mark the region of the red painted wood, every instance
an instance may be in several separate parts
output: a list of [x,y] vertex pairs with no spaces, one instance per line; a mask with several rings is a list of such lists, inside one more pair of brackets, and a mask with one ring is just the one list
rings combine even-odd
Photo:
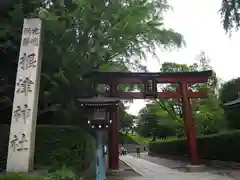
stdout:
[[[110,120],[112,120],[112,123],[109,128],[108,138],[109,144],[109,150],[108,148],[109,156],[109,169],[116,170],[120,169],[119,168],[119,145],[120,139],[119,124],[120,124],[118,108],[114,107],[112,107],[110,113]],[[117,90],[117,84],[111,84],[110,87],[110,95],[112,96],[116,94]]]
[[[177,74],[157,75],[153,78],[159,83],[179,83],[180,85],[176,92],[157,92],[157,98],[170,99],[182,99],[183,104],[183,108],[184,120],[188,142],[188,147],[190,159],[191,164],[195,165],[199,165],[199,158],[197,148],[195,126],[195,124],[193,120],[191,106],[190,102],[190,98],[206,98],[208,93],[202,92],[193,92],[188,90],[188,83],[203,83],[208,81],[208,75],[201,73],[192,73],[191,76],[183,74]],[[146,79],[152,79],[153,75],[147,74],[149,73],[137,75],[132,74],[128,74],[124,76],[120,76],[108,77],[98,79],[99,83],[110,84],[110,92],[104,94],[109,97],[115,97],[121,99],[145,99],[144,92],[119,92],[116,87],[120,84],[144,84]],[[113,110],[113,108],[110,113],[110,117],[113,122],[110,126],[109,131],[109,167],[111,169],[119,169],[119,123],[120,125],[119,117],[117,109]]]
[[115,111],[114,115],[115,119],[113,131],[114,142],[113,146],[114,150],[113,160],[112,169],[117,170],[119,169],[119,146],[120,138],[120,134],[119,129],[120,131],[120,126],[119,107],[115,107]]
[[[145,99],[144,93],[142,92],[121,92],[119,91],[114,97],[121,99]],[[182,97],[181,92],[158,92],[157,98],[168,99],[180,99]],[[189,98],[205,98],[207,97],[207,93],[203,92],[196,92],[188,91],[187,94]],[[147,99],[151,99],[151,98],[147,98]],[[154,99],[154,97],[152,98],[153,99]]]
[[[168,76],[170,77],[155,77],[157,83],[176,83],[182,82],[195,83],[203,83],[207,81],[208,79],[208,77],[189,77],[188,76],[184,77],[174,77]],[[144,84],[144,82],[145,80],[139,77],[126,77],[122,78],[118,78],[117,80],[119,84]],[[113,81],[109,78],[110,79],[105,78],[107,79],[101,79],[100,78],[99,83],[103,83],[106,84],[110,83]]]
[[182,82],[180,85],[180,89],[183,97],[182,98],[183,108],[184,120],[187,138],[188,146],[188,150],[190,159],[190,163],[193,165],[199,165],[200,163],[199,154],[198,154],[196,138],[196,133],[195,124],[194,120],[192,116],[192,111],[189,97],[187,92],[188,90],[188,84]]
[[[155,77],[157,83],[177,83],[181,82],[196,83],[203,83],[207,81],[208,79],[208,77],[195,76],[191,77],[186,76],[180,77],[174,77],[168,76],[170,77]],[[118,82],[120,83],[118,84],[142,84],[144,83],[144,79],[135,77],[127,78],[128,77],[124,78],[119,78]],[[105,81],[109,81],[107,80],[102,80]]]
[[99,83],[111,83],[115,81],[119,81],[119,83],[143,83],[142,81],[144,80],[153,79],[157,80],[160,83],[169,83],[184,82],[182,81],[189,82],[193,82],[197,83],[206,82],[208,78],[212,75],[212,71],[204,71],[200,72],[189,72],[169,73],[164,73],[154,72],[150,73],[144,72],[92,72],[89,74],[87,74],[83,77],[87,78],[91,78],[93,77],[98,80]]
[[187,94],[188,98],[196,99],[199,98],[207,98],[208,96],[209,95],[205,92],[196,92],[188,91]]
[[[112,146],[113,148],[114,139],[113,132],[113,128],[114,128],[113,124],[110,124],[108,134],[108,156],[109,154],[108,159],[108,168],[111,169],[112,169],[113,165],[113,160],[114,152]],[[113,120],[114,119],[114,115],[112,110],[110,113],[109,111],[109,116],[110,120]]]
[[[118,92],[117,97],[125,99],[145,99],[145,96],[143,92]],[[169,99],[170,98],[177,99],[181,98],[181,94],[180,93],[172,92],[159,92],[158,95],[159,98]],[[153,98],[154,100],[154,97]]]

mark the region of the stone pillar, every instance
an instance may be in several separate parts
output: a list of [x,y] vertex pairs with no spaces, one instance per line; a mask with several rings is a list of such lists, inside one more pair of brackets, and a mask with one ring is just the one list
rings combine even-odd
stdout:
[[191,107],[190,100],[188,97],[188,86],[187,82],[181,82],[180,85],[181,93],[182,97],[183,113],[184,117],[185,129],[187,137],[188,147],[188,151],[191,165],[199,165],[200,163],[197,147],[196,137],[196,133],[195,124],[194,120],[192,116],[192,111]]
[[15,90],[12,114],[10,131],[8,153],[7,161],[7,165],[6,172],[28,172],[34,169],[34,161],[33,163],[34,158],[35,138],[36,123],[38,104],[38,99],[40,79],[41,63],[42,25],[42,21],[37,18],[32,19],[24,19],[24,24],[23,26],[21,44],[17,72]]

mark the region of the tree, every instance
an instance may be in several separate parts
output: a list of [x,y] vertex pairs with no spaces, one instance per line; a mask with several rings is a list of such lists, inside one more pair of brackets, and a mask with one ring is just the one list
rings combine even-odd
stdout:
[[156,138],[157,119],[156,115],[151,113],[150,110],[146,107],[142,109],[141,108],[138,119],[137,132],[141,135],[145,137],[153,136],[152,137],[154,141]]
[[133,125],[135,117],[135,116],[132,115],[126,112],[127,108],[124,104],[125,103],[121,103],[119,110],[120,111],[119,115],[120,114],[119,120],[120,118],[120,126],[121,130],[122,130],[126,132],[126,136],[127,135],[129,131],[133,129]]
[[[208,92],[209,97],[206,99],[200,99],[192,100],[193,111],[194,118],[196,121],[197,133],[198,135],[205,134],[211,134],[216,133],[220,131],[226,127],[224,116],[224,112],[222,108],[218,97],[216,93],[218,89],[218,79],[215,72],[210,78],[208,82],[204,84],[191,84],[190,86],[191,90],[204,91]],[[146,107],[148,110],[141,111],[139,121],[141,120],[140,126],[140,130],[146,132],[151,132],[152,127],[157,128],[161,132],[169,132],[165,129],[174,129],[173,134],[179,137],[184,135],[184,124],[182,110],[182,102],[170,99],[167,100],[159,99],[151,103],[151,107],[154,107],[154,111]],[[213,69],[210,65],[210,59],[205,52],[200,52],[196,57],[197,62],[189,66],[185,64],[181,64],[169,62],[163,63],[161,68],[161,72],[182,72],[199,71],[203,71]],[[147,114],[157,114],[157,112],[163,112],[167,113],[167,120],[158,122],[158,118],[154,118],[156,119],[151,118],[153,125],[154,126],[150,127],[151,123],[145,123],[151,121],[146,119],[148,118]],[[167,84],[161,87],[161,91],[175,91],[180,86],[177,84]],[[155,135],[158,130],[155,129]],[[164,126],[165,130],[162,129]]]
[[239,11],[240,7],[240,2],[237,0],[222,0],[222,3],[220,11],[223,25],[223,27],[227,33],[228,32],[231,33],[232,29],[235,28],[236,28],[237,31],[240,25]]
[[[238,98],[238,94],[240,91],[240,78],[235,78],[237,79],[233,79],[223,84],[220,90],[219,94],[220,100],[222,104],[232,101]],[[240,129],[240,124],[239,120],[240,116],[239,109],[236,105],[236,107],[225,108],[225,114],[229,127],[233,129]]]
[[[71,0],[57,1],[39,1],[41,0],[29,1],[25,1],[14,2],[12,1],[4,7],[3,5],[0,18],[2,27],[0,31],[0,40],[1,38],[0,53],[1,59],[0,63],[1,91],[0,97],[1,107],[0,114],[4,116],[8,123],[10,119],[12,106],[11,102],[13,98],[17,64],[22,25],[24,17],[40,17],[44,23],[43,61],[39,103],[39,123],[68,124],[84,124],[79,120],[83,119],[83,112],[81,112],[77,99],[81,97],[90,96],[94,95],[96,90],[96,82],[83,79],[83,75],[94,70],[98,70],[105,71],[109,70],[122,71],[128,71],[132,68],[138,69],[142,69],[139,59],[144,57],[146,52],[150,52],[154,53],[156,46],[163,48],[181,47],[184,41],[181,35],[170,29],[164,28],[163,17],[163,12],[169,9],[167,2],[163,0],[143,0],[113,1],[108,0],[104,1],[83,0],[69,1]],[[131,57],[135,57],[135,61],[131,61]]]
[[151,104],[147,104],[144,108],[140,110],[138,117],[137,126],[137,132],[141,135],[145,137],[149,137],[152,136],[152,140],[155,141],[157,137],[158,138],[162,138],[166,139],[169,136],[174,136],[176,135],[175,128],[180,124],[176,122],[169,118],[168,113],[162,109],[159,109],[159,105],[156,103],[149,103]]

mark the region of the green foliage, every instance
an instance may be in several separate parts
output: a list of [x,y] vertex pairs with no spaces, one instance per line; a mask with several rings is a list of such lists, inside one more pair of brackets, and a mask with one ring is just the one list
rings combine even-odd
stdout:
[[232,79],[228,81],[223,84],[222,84],[219,95],[220,99],[222,103],[227,103],[227,102],[235,100],[238,96],[238,94],[240,91],[240,78],[235,78],[237,79]]
[[150,135],[154,141],[158,138],[162,138],[164,139],[170,136],[175,136],[180,133],[179,132],[179,128],[183,128],[182,126],[182,122],[179,121],[171,118],[173,117],[168,115],[170,114],[165,110],[160,107],[158,102],[154,102],[146,105],[147,106],[140,111],[138,119],[137,132],[141,135],[145,137],[150,137]]
[[[185,136],[184,129],[184,120],[182,108],[182,104],[180,100],[168,99],[158,99],[154,102],[151,102],[145,107],[140,111],[138,119],[138,125],[137,132],[143,136],[152,136],[154,141],[157,138],[162,138],[164,139],[172,136],[183,137]],[[224,112],[216,92],[218,89],[218,79],[215,72],[210,78],[208,82],[204,84],[190,84],[189,86],[191,90],[196,91],[208,92],[208,99],[192,99],[193,118],[194,118],[198,135],[219,133],[222,130],[226,129],[226,122],[224,116]],[[199,71],[212,70],[209,57],[207,56],[205,52],[200,52],[197,56],[197,62],[189,66],[185,64],[179,64],[172,62],[167,62],[162,64],[160,71],[165,73],[172,72],[184,72]],[[164,92],[175,92],[179,88],[179,84],[167,84],[160,89]]]
[[224,111],[223,108],[222,108],[219,100],[215,94],[210,94],[209,92],[209,97],[208,99],[204,99],[200,101],[195,101],[193,104],[193,111],[194,113],[197,130],[197,134],[199,135],[204,134],[204,135],[208,134],[212,134],[217,133],[223,130],[227,129],[227,123],[224,115]]
[[123,132],[120,131],[120,144],[148,144],[151,139],[143,137],[137,134],[130,134],[132,133],[127,134]]
[[[197,138],[198,152],[199,150],[200,156],[201,158],[208,159],[216,160],[231,161],[235,161],[240,162],[240,153],[239,155],[240,148],[239,141],[240,135],[240,131],[232,131],[234,132],[229,132],[221,133],[213,135],[208,135],[200,137]],[[181,139],[177,140],[172,140],[160,142],[152,143],[150,145],[150,153],[154,154],[158,154],[177,155],[183,156],[188,153],[187,148],[187,144],[186,139]],[[223,148],[223,147],[227,147],[228,148]]]
[[123,133],[125,132],[120,131],[120,144],[140,144],[136,141],[135,140],[130,134]]
[[77,177],[74,172],[65,166],[63,166],[58,170],[57,170],[54,172],[45,177],[44,176],[44,180],[77,180]]
[[[76,127],[56,126],[37,126],[36,136],[35,159],[35,163],[37,167],[42,166],[50,167],[53,169],[58,169],[65,164],[67,167],[71,167],[79,171],[83,170],[89,166],[93,159],[94,150],[95,146],[95,142],[93,138],[81,128]],[[9,133],[9,126],[2,125],[0,128],[1,136],[0,147],[1,167],[5,168],[7,153]]]
[[43,20],[44,26],[43,59],[39,101],[39,123],[44,124],[78,124],[84,113],[80,110],[80,106],[75,99],[82,97],[95,95],[95,86],[96,82],[83,79],[83,75],[93,70],[108,71],[120,71],[139,70],[146,69],[140,63],[140,58],[144,58],[146,52],[154,53],[156,46],[163,48],[168,48],[179,47],[183,45],[183,39],[180,34],[164,27],[164,21],[163,14],[169,7],[165,0],[159,0],[105,1],[86,0],[64,1],[44,1],[37,0],[33,1],[12,2],[2,7],[1,16],[0,45],[0,55],[1,59],[0,66],[0,113],[4,120],[9,123],[12,108],[11,104],[13,97],[16,74],[16,68],[19,50],[22,24],[25,17],[39,17]]
[[[233,79],[223,84],[220,90],[219,96],[222,104],[232,101],[238,98],[238,94],[240,91],[240,78],[235,78],[237,79]],[[226,117],[229,128],[236,129],[240,129],[240,123],[238,119],[240,118],[239,108],[238,106],[234,106],[232,107],[226,107],[225,110],[225,117]]]
[[228,32],[231,33],[232,29],[235,28],[238,30],[238,29],[240,25],[239,11],[240,5],[240,1],[238,0],[222,0],[222,3],[220,11],[222,20],[223,27],[227,33]]
[[128,113],[127,113],[126,109],[127,111],[127,107],[123,104],[125,103],[121,103],[121,105],[119,107],[119,112],[120,126],[121,130],[126,130],[126,132],[127,134],[129,130],[132,130],[133,126],[133,121],[135,117],[132,115]]
[[8,173],[8,174],[1,176],[0,175],[0,180],[44,180],[44,177],[38,176],[31,176],[19,173]]
[[132,138],[136,143],[137,141],[137,144],[144,144],[148,143],[148,139],[145,138],[137,134],[128,134],[128,136]]

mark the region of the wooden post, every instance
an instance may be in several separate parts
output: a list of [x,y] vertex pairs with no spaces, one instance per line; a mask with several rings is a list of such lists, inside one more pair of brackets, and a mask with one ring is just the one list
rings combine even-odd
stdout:
[[41,63],[41,47],[42,21],[37,18],[35,19],[24,19],[24,24],[23,26],[21,44],[17,72],[12,114],[10,131],[8,153],[7,161],[7,165],[6,172],[28,172],[34,169],[34,161],[33,163],[34,158],[35,138],[36,123],[38,104],[38,99],[40,79]]
[[[114,170],[120,169],[119,168],[119,142],[120,138],[119,129],[119,112],[118,107],[114,108],[115,107],[111,108],[110,116],[110,120],[112,120],[112,124],[110,125],[108,137],[109,143],[109,169]],[[111,84],[110,87],[110,96],[114,96],[115,97],[117,90],[117,85],[115,84]]]
[[113,154],[113,145],[112,145],[114,141],[113,132],[112,134],[113,130],[112,131],[113,127],[113,121],[114,113],[113,115],[113,110],[112,107],[109,114],[109,118],[112,122],[110,125],[108,133],[108,168],[110,169],[114,169],[112,168],[113,166],[113,162],[112,164],[113,159],[112,161],[114,155]]
[[119,118],[119,107],[116,107],[115,110],[115,114],[114,112],[115,117],[114,118],[115,122],[112,130],[113,130],[114,143],[113,146],[114,150],[113,155],[113,164],[112,169],[117,170],[119,169],[119,147],[120,135],[119,128],[120,130],[119,123],[120,125]]
[[188,151],[191,165],[199,165],[200,163],[198,152],[197,148],[196,135],[195,123],[192,117],[192,111],[191,107],[190,100],[188,97],[188,86],[187,82],[181,82],[180,84],[180,88],[182,96],[183,113],[184,117],[185,129],[187,137],[188,147]]

